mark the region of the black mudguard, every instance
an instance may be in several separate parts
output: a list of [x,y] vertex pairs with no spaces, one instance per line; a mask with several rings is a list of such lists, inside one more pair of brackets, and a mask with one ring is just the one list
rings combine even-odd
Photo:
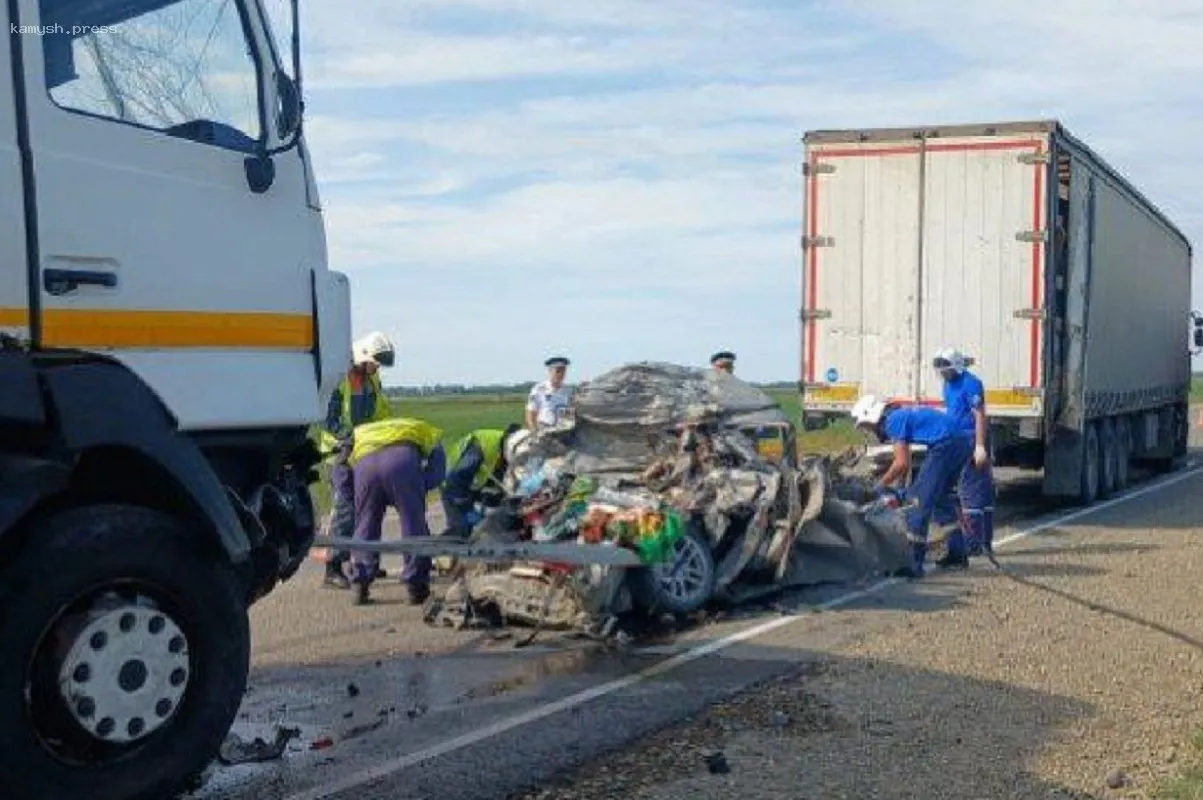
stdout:
[[[13,356],[36,371],[40,386],[36,408],[26,391],[25,424],[43,419],[42,431],[52,428],[58,451],[56,462],[70,464],[71,456],[98,447],[115,446],[135,450],[158,465],[177,485],[181,493],[210,525],[232,562],[241,564],[249,558],[251,545],[223,486],[195,442],[175,430],[175,423],[160,400],[138,376],[119,364],[101,361],[34,367],[26,354]],[[25,480],[19,488],[0,475],[0,538],[29,507],[60,490],[67,475],[48,480]],[[0,423],[7,415],[12,422],[21,409],[16,407],[10,412],[6,405],[0,408]],[[52,465],[46,467],[45,477],[57,474]],[[6,401],[10,384],[4,382]],[[22,368],[12,367],[18,378]]]

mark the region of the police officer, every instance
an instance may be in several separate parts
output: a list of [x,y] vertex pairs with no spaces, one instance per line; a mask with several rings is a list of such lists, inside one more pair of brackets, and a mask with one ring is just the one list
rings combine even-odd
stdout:
[[929,523],[934,519],[938,526],[954,528],[948,538],[948,553],[936,564],[941,567],[965,567],[968,563],[965,540],[956,525],[958,518],[953,494],[958,480],[973,451],[973,438],[959,430],[952,417],[940,410],[921,406],[905,406],[871,395],[860,397],[850,413],[857,428],[872,433],[880,442],[894,444],[894,460],[874,489],[883,493],[910,472],[910,447],[915,444],[927,446],[926,456],[914,481],[905,491],[905,498],[911,502],[906,511],[906,523],[911,545],[911,567],[905,571],[913,579],[924,575]]
[[564,383],[570,360],[562,356],[553,356],[544,362],[548,372],[548,378],[538,383],[532,388],[528,398],[525,421],[527,429],[534,431],[558,425],[562,420],[570,405],[571,399],[571,391]]
[[736,357],[734,353],[730,351],[720,351],[713,354],[710,358],[710,364],[713,369],[717,371],[733,375],[735,361]]
[[493,505],[502,498],[501,485],[509,465],[524,442],[532,435],[515,423],[503,429],[480,429],[470,432],[453,445],[449,454],[449,468],[441,490],[442,502],[447,521],[449,535],[466,537],[480,518],[476,505]]
[[[352,352],[352,366],[330,398],[319,446],[322,454],[329,461],[332,505],[330,535],[336,538],[351,538],[355,526],[353,473],[347,462],[352,448],[355,428],[361,424],[391,418],[392,410],[379,377],[380,367],[392,367],[395,363],[395,348],[390,339],[382,332],[373,332],[354,342]],[[324,584],[329,587],[346,589],[351,585],[343,570],[350,556],[345,551],[334,551],[327,563]]]
[[952,416],[961,431],[973,436],[975,446],[972,459],[967,463],[960,479],[957,490],[962,516],[962,530],[967,540],[970,554],[992,553],[995,488],[989,454],[989,432],[985,401],[985,391],[981,380],[967,368],[973,361],[955,348],[944,348],[933,358],[932,365],[939,373],[943,381],[943,399],[946,413]]

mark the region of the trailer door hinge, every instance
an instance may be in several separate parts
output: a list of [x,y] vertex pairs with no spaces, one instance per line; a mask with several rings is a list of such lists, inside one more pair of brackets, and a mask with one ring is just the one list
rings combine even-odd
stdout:
[[1025,320],[1043,320],[1047,318],[1047,310],[1042,308],[1025,308],[1014,311],[1013,317]]
[[1030,243],[1044,243],[1048,241],[1048,234],[1047,230],[1027,230],[1016,233],[1016,239],[1021,242]]
[[1016,160],[1020,163],[1031,165],[1042,164],[1046,164],[1050,162],[1050,154],[1046,152],[1037,153],[1033,152],[1026,152],[1018,155]]
[[819,174],[830,174],[835,172],[836,168],[832,163],[810,162],[803,162],[802,169],[802,174],[807,177]]
[[832,315],[831,311],[827,309],[803,309],[800,314],[801,320],[807,322],[830,318]]
[[803,249],[814,247],[833,247],[835,242],[833,237],[827,236],[802,236],[802,245]]

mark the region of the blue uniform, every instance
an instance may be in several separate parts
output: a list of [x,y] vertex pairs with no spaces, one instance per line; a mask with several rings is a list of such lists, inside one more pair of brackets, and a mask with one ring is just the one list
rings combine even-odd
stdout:
[[[957,488],[962,514],[962,531],[968,542],[969,551],[975,555],[984,549],[988,552],[992,551],[995,490],[992,473],[992,466],[988,463],[979,469],[970,458],[963,471]],[[947,413],[954,419],[959,429],[971,436],[975,436],[976,427],[974,411],[985,411],[985,393],[982,381],[967,370],[951,380],[945,381],[943,398]]]
[[[937,525],[945,526],[957,523],[958,517],[954,500],[957,482],[972,454],[973,438],[960,430],[954,418],[940,410],[924,407],[902,407],[888,412],[882,426],[886,439],[894,443],[921,444],[927,446],[927,453],[915,481],[906,491],[907,498],[917,502],[906,511],[906,526],[911,539],[912,575],[922,576],[927,550],[928,525],[934,519]],[[965,554],[965,540],[958,529],[948,537],[949,556],[959,557]]]

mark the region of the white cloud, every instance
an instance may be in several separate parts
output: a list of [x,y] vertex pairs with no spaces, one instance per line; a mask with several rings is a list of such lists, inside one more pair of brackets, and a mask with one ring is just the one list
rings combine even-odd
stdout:
[[[760,378],[790,379],[797,371],[797,292],[801,135],[808,128],[897,126],[1058,117],[1127,176],[1197,240],[1203,235],[1202,168],[1187,156],[1203,134],[1203,8],[1184,0],[1059,3],[929,0],[920,9],[886,0],[800,5],[709,0],[558,2],[553,0],[352,0],[313,7],[310,135],[326,202],[333,262],[356,281],[356,325],[398,329],[414,349],[406,381],[516,379],[548,348],[581,349],[580,370],[651,356],[699,360],[710,343],[740,350],[742,372]],[[530,324],[498,328],[488,314],[523,298],[531,304]],[[467,112],[467,98],[480,98],[481,109]]]

